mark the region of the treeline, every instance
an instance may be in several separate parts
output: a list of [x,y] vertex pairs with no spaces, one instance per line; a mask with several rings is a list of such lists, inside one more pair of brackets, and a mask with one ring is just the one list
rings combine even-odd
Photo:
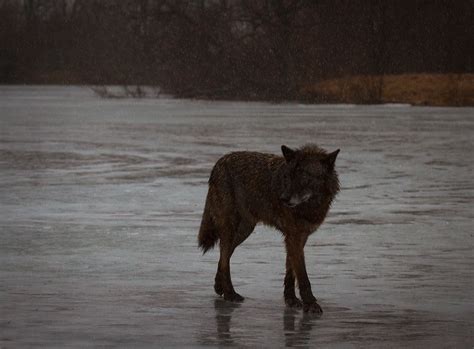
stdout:
[[0,0],[0,83],[29,83],[151,85],[159,86],[165,91],[179,96],[250,99],[299,99],[302,91],[324,79],[353,75],[381,75],[419,72],[456,73],[472,72],[473,1],[469,0],[422,1],[416,0],[144,0]]

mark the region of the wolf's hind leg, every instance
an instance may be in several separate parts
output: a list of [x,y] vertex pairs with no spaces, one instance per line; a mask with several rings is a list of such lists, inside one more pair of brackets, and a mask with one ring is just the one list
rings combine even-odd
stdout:
[[214,287],[217,294],[223,295],[225,300],[236,302],[240,302],[245,299],[237,293],[234,289],[232,284],[230,272],[230,259],[233,253],[233,249],[231,243],[225,240],[221,240],[220,247],[220,256],[217,273],[216,272],[215,285]]
[[241,219],[236,230],[236,232],[233,236],[232,242],[232,246],[233,250],[246,240],[253,231],[255,227],[256,224],[243,219]]
[[242,301],[245,299],[235,291],[232,284],[230,272],[230,260],[235,248],[243,242],[253,231],[255,224],[242,220],[238,223],[238,227],[235,232],[226,238],[221,240],[220,249],[220,258],[218,268],[216,275],[214,288],[217,294],[224,295],[224,299],[232,301]]

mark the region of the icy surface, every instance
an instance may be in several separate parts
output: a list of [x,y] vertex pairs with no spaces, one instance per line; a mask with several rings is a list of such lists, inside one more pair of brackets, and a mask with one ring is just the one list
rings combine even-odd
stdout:
[[[171,100],[99,100],[87,88],[41,87],[0,87],[0,348],[30,347],[104,347],[211,346],[232,345],[239,347],[321,346],[326,347],[467,347],[474,345],[473,170],[474,108],[434,108],[399,105],[376,106],[272,104]],[[212,293],[218,249],[202,256],[195,244],[211,167],[222,154],[235,150],[278,152],[281,144],[296,146],[313,141],[330,150],[342,148],[337,163],[342,189],[324,225],[310,238],[305,250],[310,278],[325,315],[319,319],[285,307],[282,299],[285,256],[280,234],[260,225],[232,257],[232,273],[235,287],[246,299],[242,305],[230,305]]]

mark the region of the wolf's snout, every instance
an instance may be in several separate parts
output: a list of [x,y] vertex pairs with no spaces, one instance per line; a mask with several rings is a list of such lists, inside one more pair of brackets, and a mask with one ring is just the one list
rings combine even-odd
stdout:
[[280,201],[282,201],[284,203],[288,203],[290,200],[290,196],[284,194],[280,196]]
[[280,198],[281,202],[286,206],[291,208],[296,206],[296,204],[292,198],[293,197],[289,196],[281,195]]

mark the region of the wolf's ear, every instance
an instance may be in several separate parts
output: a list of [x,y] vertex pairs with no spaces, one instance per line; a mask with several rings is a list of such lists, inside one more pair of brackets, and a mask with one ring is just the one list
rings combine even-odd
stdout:
[[327,155],[322,161],[330,170],[333,170],[337,156],[340,151],[340,149],[337,149],[337,150]]
[[282,145],[281,148],[283,155],[287,163],[294,159],[296,153],[297,152],[284,145]]

